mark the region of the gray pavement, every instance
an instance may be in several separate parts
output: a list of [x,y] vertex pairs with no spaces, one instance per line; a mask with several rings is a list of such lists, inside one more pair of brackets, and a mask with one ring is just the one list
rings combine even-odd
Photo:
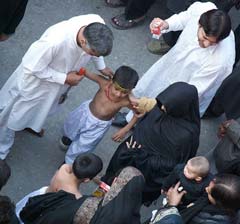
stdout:
[[[48,119],[44,127],[46,129],[44,138],[38,138],[24,131],[17,133],[15,141],[7,160],[12,169],[12,175],[9,181],[1,193],[9,196],[16,202],[26,194],[47,184],[57,168],[64,161],[64,152],[59,149],[58,141],[61,136],[63,122],[66,115],[73,109],[86,99],[90,99],[96,93],[97,85],[88,80],[83,80],[80,85],[72,89],[70,95],[61,112]],[[18,28],[15,35],[8,40],[0,43],[0,88],[5,82],[21,61],[22,57],[32,42],[38,39],[43,32],[50,26],[56,23],[74,16],[82,14],[95,13],[101,15],[108,25],[111,17],[121,12],[123,8],[114,9],[106,7],[104,0],[60,0],[30,0],[24,18]],[[113,29],[115,38],[115,42],[112,54],[106,58],[106,64],[114,70],[123,64],[131,66],[136,69],[141,76],[159,57],[148,52],[146,48],[146,44],[151,38],[149,33],[148,26],[153,16],[158,16],[160,10],[164,10],[160,1],[149,11],[145,24],[127,31],[121,31]],[[199,149],[199,154],[204,154],[210,150],[217,142],[216,133],[217,127],[221,119],[203,120],[201,130],[201,137]],[[111,136],[117,128],[111,127],[101,143],[97,147],[96,152],[104,160],[105,168],[107,164],[118,144],[111,141]],[[81,189],[83,193],[90,193],[94,188],[95,184],[86,184]],[[144,218],[149,209],[143,208],[142,214]],[[89,68],[93,68],[90,64]],[[233,12],[234,16],[237,13]]]

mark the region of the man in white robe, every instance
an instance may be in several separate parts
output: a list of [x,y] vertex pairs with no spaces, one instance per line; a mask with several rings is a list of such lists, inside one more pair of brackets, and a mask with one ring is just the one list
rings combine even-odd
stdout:
[[[139,81],[133,92],[136,97],[140,97],[145,96],[154,98],[171,84],[175,82],[183,81],[196,86],[198,90],[200,109],[200,114],[202,116],[212,99],[216,91],[224,79],[231,73],[235,58],[234,34],[231,30],[231,25],[230,19],[226,13],[225,18],[230,24],[228,28],[230,33],[227,37],[219,40],[211,35],[207,36],[203,28],[199,23],[200,16],[204,13],[217,8],[213,3],[208,2],[204,3],[196,2],[189,7],[188,10],[172,16],[166,20],[154,19],[150,26],[154,26],[160,24],[161,29],[166,32],[183,30],[177,42],[173,48],[156,62],[144,75]],[[129,122],[133,114],[130,112],[127,117],[127,121]],[[117,118],[113,124],[120,125],[117,121],[125,121]]]
[[111,70],[105,67],[103,57],[111,53],[113,41],[113,35],[110,29],[104,23],[103,19],[99,15],[90,14],[75,17],[52,26],[45,31],[41,38],[32,44],[24,56],[21,63],[5,84],[0,91],[1,100],[0,101],[0,158],[5,159],[14,141],[14,132],[29,128],[37,133],[41,132],[44,123],[48,115],[57,109],[59,100],[62,94],[71,86],[77,85],[83,77],[78,75],[79,69],[87,64],[92,59],[97,69],[106,75],[111,75]]

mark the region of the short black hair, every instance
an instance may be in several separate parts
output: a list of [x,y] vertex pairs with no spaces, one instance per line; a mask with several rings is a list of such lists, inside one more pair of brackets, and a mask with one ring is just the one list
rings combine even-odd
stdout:
[[7,163],[3,160],[0,159],[0,191],[1,189],[7,182],[11,174],[11,170]]
[[109,27],[106,25],[98,22],[94,22],[85,27],[83,34],[87,41],[91,49],[93,50],[101,56],[106,56],[110,54],[112,50],[113,44],[113,38],[114,40],[113,34]]
[[199,20],[199,23],[202,27],[207,36],[216,37],[218,42],[228,37],[231,31],[231,20],[228,14],[220,10],[216,9],[212,9],[202,14]]
[[79,179],[83,179],[87,178],[91,179],[95,177],[102,169],[103,167],[103,163],[100,157],[92,153],[83,153],[77,156],[77,157],[74,161],[72,167],[74,175]]
[[7,224],[11,223],[11,221],[15,215],[15,206],[12,201],[11,201],[9,197],[0,195],[0,223],[3,224]]
[[211,195],[214,199],[216,203],[216,205],[222,208],[231,213],[231,211],[236,211],[240,209],[240,202],[239,204],[240,198],[240,177],[236,175],[230,174],[217,174],[215,177],[214,181],[214,185],[212,189],[211,190]]
[[126,66],[120,66],[116,71],[113,77],[113,81],[117,82],[121,87],[126,89],[131,90],[135,87],[139,79],[138,73],[135,70],[130,67]]

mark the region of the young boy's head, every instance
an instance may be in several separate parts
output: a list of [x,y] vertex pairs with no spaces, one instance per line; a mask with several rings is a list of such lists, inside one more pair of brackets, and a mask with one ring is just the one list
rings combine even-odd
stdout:
[[0,194],[0,223],[3,224],[7,224],[12,223],[13,219],[14,221],[15,215],[15,205],[11,202],[10,198],[6,196],[1,196]]
[[75,176],[80,180],[84,181],[89,180],[93,178],[101,171],[103,167],[103,163],[100,157],[92,153],[83,153],[79,155],[78,155],[74,162],[72,166],[72,171]]
[[184,174],[187,179],[195,180],[199,182],[200,181],[206,176],[208,175],[210,167],[209,162],[205,157],[201,156],[196,156],[198,157],[194,157],[189,160],[188,161],[184,168]]
[[123,97],[127,96],[136,85],[139,79],[138,73],[133,69],[127,66],[122,66],[118,68],[115,73],[112,80],[113,94],[117,97]]
[[7,182],[11,174],[11,170],[7,163],[3,160],[0,159],[0,191],[1,189]]

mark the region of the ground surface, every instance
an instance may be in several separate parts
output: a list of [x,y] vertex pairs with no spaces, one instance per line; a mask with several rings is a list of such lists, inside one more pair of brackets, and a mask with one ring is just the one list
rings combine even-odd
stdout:
[[[64,152],[60,150],[58,144],[61,134],[63,121],[68,112],[73,109],[86,99],[90,99],[96,91],[97,86],[89,80],[83,80],[78,87],[72,89],[69,99],[65,104],[62,112],[48,119],[44,127],[46,131],[44,138],[37,138],[24,131],[17,133],[14,145],[7,159],[12,169],[12,175],[8,183],[4,188],[2,193],[8,195],[16,202],[26,194],[47,184],[57,168],[61,164],[64,159]],[[123,8],[115,9],[106,7],[104,0],[67,0],[63,1],[55,0],[30,0],[24,18],[18,28],[15,35],[7,41],[0,43],[0,88],[5,82],[21,61],[22,57],[32,42],[38,39],[43,32],[50,26],[60,21],[82,14],[95,13],[101,15],[108,25],[111,17],[123,11]],[[145,24],[127,31],[121,31],[112,29],[115,37],[115,42],[112,54],[106,58],[106,64],[114,70],[123,64],[131,66],[136,69],[141,76],[159,57],[148,52],[146,48],[146,44],[151,38],[148,28],[148,25],[152,18],[159,15],[159,11],[163,10],[161,2],[157,2],[149,12]],[[216,133],[217,127],[221,119],[203,120],[201,127],[201,137],[199,149],[199,154],[203,154],[209,151],[217,142]],[[97,146],[96,153],[104,159],[105,169],[107,164],[118,144],[114,143],[111,139],[111,136],[117,128],[111,127],[101,143]],[[82,187],[83,193],[90,193],[95,187],[92,183]],[[149,209],[143,208],[142,213],[143,218],[147,216]],[[235,26],[237,21],[237,13],[233,12]]]

